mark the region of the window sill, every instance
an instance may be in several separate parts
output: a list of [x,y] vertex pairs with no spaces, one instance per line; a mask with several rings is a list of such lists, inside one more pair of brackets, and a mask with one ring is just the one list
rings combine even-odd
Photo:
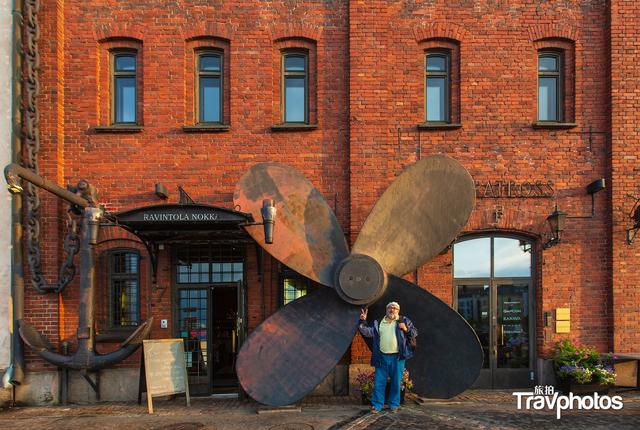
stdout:
[[96,133],[137,133],[143,131],[143,126],[139,125],[110,125],[108,126],[97,126],[93,128]]
[[132,326],[125,328],[113,328],[103,332],[96,335],[96,342],[122,342],[129,338],[139,326]]
[[317,124],[293,123],[284,123],[280,124],[276,124],[271,126],[271,130],[279,132],[284,131],[284,132],[289,131],[308,131],[317,129]]
[[531,126],[535,129],[569,129],[577,127],[576,123],[549,122],[548,122],[534,122]]
[[428,122],[424,122],[417,125],[418,130],[429,130],[454,129],[458,129],[462,127],[462,124],[458,123],[446,123],[436,122],[432,123]]
[[230,126],[225,124],[198,124],[196,125],[183,126],[183,131],[188,133],[201,132],[225,132],[230,130]]

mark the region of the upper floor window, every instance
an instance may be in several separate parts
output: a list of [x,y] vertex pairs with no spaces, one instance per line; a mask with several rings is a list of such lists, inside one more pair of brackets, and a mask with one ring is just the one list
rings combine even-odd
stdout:
[[562,120],[562,55],[558,52],[540,51],[538,57],[538,121],[546,121],[561,122]]
[[425,101],[425,120],[428,122],[450,122],[450,100],[451,86],[450,55],[448,52],[440,51],[442,52],[428,52],[425,59],[425,86],[426,90]]
[[110,305],[110,322],[112,327],[136,326],[139,322],[139,253],[135,250],[119,250],[110,252],[109,260]]
[[113,63],[112,67],[113,75],[113,88],[112,121],[116,124],[137,124],[137,60],[135,52],[118,52],[113,55]]
[[283,67],[283,86],[283,92],[282,96],[283,104],[283,122],[288,123],[308,123],[308,55],[305,53],[296,52],[294,53],[284,53],[282,57]]
[[204,52],[198,55],[197,81],[198,89],[197,106],[199,123],[222,123],[223,113],[223,93],[222,89],[223,83],[223,57],[220,53]]

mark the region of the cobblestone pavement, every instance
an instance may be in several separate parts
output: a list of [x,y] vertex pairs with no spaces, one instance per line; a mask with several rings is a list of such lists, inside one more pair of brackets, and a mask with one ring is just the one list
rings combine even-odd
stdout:
[[22,407],[0,410],[0,429],[32,430],[41,428],[78,430],[111,429],[195,430],[200,429],[230,430],[234,429],[303,430],[321,430],[472,429],[636,429],[640,428],[640,394],[636,391],[623,396],[624,408],[619,411],[564,411],[561,419],[557,420],[554,411],[517,411],[515,398],[511,392],[499,391],[472,390],[445,402],[410,398],[398,413],[383,412],[370,415],[368,407],[360,405],[356,398],[344,397],[322,398],[306,398],[297,408],[284,410],[259,408],[255,402],[204,398],[192,398],[192,407],[186,408],[184,398],[154,401],[155,414],[148,416],[145,405],[139,406],[134,403],[103,403],[95,405],[80,405],[45,407]]

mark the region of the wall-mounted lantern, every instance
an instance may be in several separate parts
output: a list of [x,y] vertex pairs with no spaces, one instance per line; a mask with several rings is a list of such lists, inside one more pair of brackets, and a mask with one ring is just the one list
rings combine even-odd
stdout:
[[585,216],[570,216],[566,213],[558,209],[558,205],[556,204],[554,212],[547,217],[547,221],[550,227],[552,237],[542,245],[545,250],[561,242],[561,235],[565,228],[565,222],[568,217],[573,219],[580,218],[595,218],[595,194],[606,188],[605,179],[601,178],[589,184],[586,188],[587,193],[591,195],[592,201],[592,208],[591,215]]
[[544,243],[543,248],[547,249],[561,242],[561,235],[564,230],[567,213],[560,211],[556,205],[554,212],[546,218],[550,228],[552,236],[548,241]]

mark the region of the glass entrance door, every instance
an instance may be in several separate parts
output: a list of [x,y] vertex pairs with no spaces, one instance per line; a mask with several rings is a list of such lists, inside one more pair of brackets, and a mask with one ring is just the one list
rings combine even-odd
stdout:
[[491,291],[489,284],[461,284],[456,286],[457,298],[457,311],[464,317],[474,330],[478,337],[483,350],[484,361],[482,370],[476,385],[485,386],[491,386],[491,364],[494,359],[490,356],[492,341],[493,337],[491,333],[490,315]]
[[244,280],[243,250],[206,246],[178,248],[175,254],[176,316],[175,330],[178,336],[184,338],[186,364],[189,380],[190,392],[194,395],[206,395],[221,393],[237,392],[238,381],[235,369],[236,355],[246,332],[245,323],[246,291]]
[[524,387],[531,385],[530,370],[532,366],[530,358],[529,313],[529,286],[527,282],[515,282],[510,284],[502,283],[497,283],[494,288],[496,296],[496,322],[494,330],[496,340],[494,348],[496,352],[496,366],[494,371],[493,382],[494,388]]
[[533,322],[530,317],[533,313],[530,271],[531,263],[531,245],[524,240],[510,237],[491,236],[462,241],[454,244],[454,304],[458,311],[469,323],[476,332],[484,352],[483,369],[473,388],[515,388],[532,386],[534,382],[533,375],[533,346],[530,335],[533,331]]

